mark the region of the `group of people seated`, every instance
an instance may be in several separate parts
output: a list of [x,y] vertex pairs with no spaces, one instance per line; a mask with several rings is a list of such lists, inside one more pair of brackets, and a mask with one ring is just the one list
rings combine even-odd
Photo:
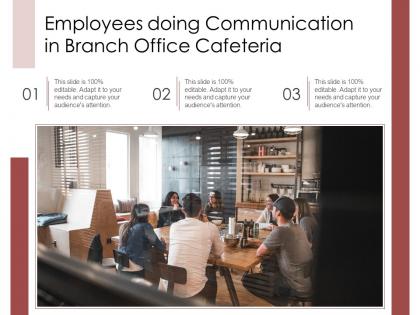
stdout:
[[[295,206],[293,215],[290,221],[293,223],[298,224],[304,231],[306,235],[311,247],[312,247],[312,243],[317,241],[317,237],[318,225],[317,221],[311,211],[308,203],[303,197],[294,199]],[[272,230],[277,224],[277,220],[276,220],[274,203],[280,198],[278,194],[269,194],[266,198],[265,202],[266,206],[258,218],[256,222],[259,223],[260,228]]]
[[[174,191],[170,191],[166,196],[159,211],[159,217],[157,227],[169,226],[174,223],[185,218],[185,214],[182,210],[182,206],[179,201],[179,197],[178,193]],[[219,219],[224,220],[224,212],[221,195],[219,191],[210,191],[208,201],[203,210],[201,214],[201,219],[205,221],[211,221],[215,219]]]
[[[218,258],[223,253],[224,245],[220,239],[217,226],[209,222],[203,211],[202,202],[199,196],[192,193],[185,195],[182,200],[182,208],[179,202],[178,193],[170,192],[164,202],[171,202],[174,211],[179,211],[180,215],[169,213],[171,221],[167,264],[187,269],[187,282],[182,285],[176,285],[174,289],[174,295],[183,298],[201,298],[211,305],[215,303],[217,289],[216,270],[214,266],[206,265],[210,254]],[[158,251],[163,254],[165,250],[165,242],[156,235],[152,227],[147,221],[150,210],[146,204],[138,204],[132,209],[131,220],[123,225],[120,229],[120,242],[118,251],[128,256],[128,267],[117,265],[117,269],[121,272],[132,277],[139,277],[144,278],[148,270],[154,270],[155,262],[151,250]],[[166,284],[162,279],[159,284],[159,289],[165,290]]]
[[[259,246],[256,252],[256,256],[263,256],[260,273],[245,273],[242,279],[243,285],[252,293],[266,299],[275,304],[276,297],[291,293],[303,297],[311,295],[311,267],[317,232],[317,223],[304,199],[298,198],[294,200],[271,193],[266,200],[266,207],[257,221],[261,228],[272,230],[269,235]],[[169,192],[162,205],[172,208],[168,215],[159,216],[158,227],[170,225],[167,264],[184,268],[187,272],[187,282],[183,284],[175,284],[174,295],[187,299],[200,297],[210,304],[215,304],[217,290],[216,267],[207,264],[209,255],[220,256],[224,250],[224,244],[219,235],[218,227],[210,222],[208,218],[223,216],[223,211],[220,194],[210,193],[208,203],[203,207],[200,197],[192,192],[182,197],[182,205],[179,201],[179,195],[175,192]],[[166,246],[165,242],[157,236],[148,221],[150,209],[146,204],[138,204],[133,207],[130,221],[121,226],[119,252],[129,257],[126,266],[116,266],[119,271],[133,277],[144,277],[148,270],[155,270],[156,251],[163,256]],[[160,279],[159,288],[165,290],[166,282]]]

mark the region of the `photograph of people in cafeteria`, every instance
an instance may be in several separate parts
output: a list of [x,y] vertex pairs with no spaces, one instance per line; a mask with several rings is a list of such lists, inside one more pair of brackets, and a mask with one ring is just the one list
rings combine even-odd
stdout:
[[36,149],[37,271],[37,307],[74,306],[93,307],[291,307],[302,308],[331,307],[383,307],[384,264],[383,185],[383,127],[374,125],[358,126],[312,126],[271,125],[221,126],[39,125],[37,129]]

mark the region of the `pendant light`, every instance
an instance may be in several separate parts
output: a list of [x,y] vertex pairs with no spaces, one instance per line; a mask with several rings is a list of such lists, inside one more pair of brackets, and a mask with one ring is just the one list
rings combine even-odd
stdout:
[[300,126],[284,126],[284,130],[283,130],[286,135],[297,135],[301,133],[302,131],[302,127]]
[[238,126],[238,128],[233,134],[233,136],[237,139],[241,140],[246,139],[249,135],[249,133],[245,130],[243,126]]

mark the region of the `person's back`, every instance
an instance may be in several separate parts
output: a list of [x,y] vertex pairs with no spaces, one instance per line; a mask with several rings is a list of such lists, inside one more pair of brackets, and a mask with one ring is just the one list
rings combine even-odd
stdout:
[[[169,249],[168,264],[185,268],[187,271],[187,283],[184,285],[175,284],[174,294],[180,297],[190,297],[200,292],[204,287],[207,280],[206,273],[206,269],[207,261],[211,251],[214,238],[219,236],[217,228],[214,224],[207,222],[202,222],[194,218],[187,218],[172,224],[170,231],[170,244]],[[217,254],[221,254],[220,250]]]
[[317,237],[318,231],[318,224],[316,219],[312,213],[308,202],[303,198],[295,198],[296,208],[294,216],[297,221],[301,227],[305,232],[308,240],[312,248],[316,248]]
[[318,230],[318,224],[316,220],[313,216],[306,216],[302,218],[301,218],[299,222],[299,224],[304,231],[310,244],[313,246],[313,243],[316,242],[317,238]]
[[119,266],[119,271],[131,273],[132,277],[136,275],[144,277],[145,273],[145,269],[152,270],[153,268],[151,250],[154,246],[157,251],[162,252],[164,251],[164,247],[151,226],[147,221],[150,210],[148,206],[144,204],[138,204],[133,208],[130,221],[121,226],[120,231],[120,242],[118,251],[127,255],[129,259],[129,263],[128,267]]
[[274,304],[278,303],[276,296],[293,294],[302,297],[309,297],[312,292],[311,276],[312,252],[308,241],[304,231],[300,226],[291,222],[296,209],[294,201],[287,197],[282,197],[275,201],[273,211],[277,221],[277,225],[270,234],[259,247],[256,254],[258,256],[274,255],[277,263],[278,269],[274,268],[272,271],[264,271],[260,274],[248,274],[242,280],[244,285],[253,293],[266,299]]
[[168,264],[180,267],[185,268],[187,272],[187,283],[183,285],[181,284],[175,284],[174,289],[174,295],[184,298],[197,297],[204,297],[209,303],[214,303],[217,290],[217,282],[215,278],[215,268],[207,267],[207,263],[210,253],[219,256],[223,253],[224,245],[220,239],[218,229],[214,224],[207,222],[203,222],[199,220],[202,211],[201,200],[196,194],[189,194],[184,197],[183,202],[184,206],[182,210],[186,213],[186,218],[171,225],[169,239],[169,247]]
[[290,288],[302,295],[309,295],[311,291],[311,280],[307,273],[307,271],[312,261],[312,252],[304,231],[299,225],[291,224],[286,224],[275,228],[269,236],[264,242],[265,246],[271,250],[273,254],[275,254],[282,278],[280,281],[285,280]]

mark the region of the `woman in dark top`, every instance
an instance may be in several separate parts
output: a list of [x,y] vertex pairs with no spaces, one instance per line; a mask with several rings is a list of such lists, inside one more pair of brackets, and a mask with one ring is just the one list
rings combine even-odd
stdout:
[[170,191],[166,196],[162,204],[162,208],[159,211],[158,227],[169,226],[173,223],[185,218],[185,216],[181,210],[182,206],[179,202],[179,197],[178,192]]
[[305,232],[308,240],[312,247],[316,247],[317,236],[318,232],[318,224],[315,218],[310,211],[310,207],[307,201],[303,198],[296,198],[295,200],[296,208],[295,215],[294,215],[296,223],[298,223]]
[[131,219],[120,228],[120,239],[119,252],[128,256],[129,260],[128,267],[121,266],[117,266],[118,270],[131,276],[141,277],[144,278],[145,274],[145,270],[153,270],[152,255],[152,250],[153,248],[163,254],[165,248],[164,246],[155,233],[152,227],[148,222],[148,215],[150,211],[149,207],[145,204],[136,204],[131,213]]
[[223,219],[223,215],[224,211],[222,202],[221,193],[218,191],[211,191],[209,195],[209,199],[204,209],[204,214],[207,216],[210,221],[213,219]]

